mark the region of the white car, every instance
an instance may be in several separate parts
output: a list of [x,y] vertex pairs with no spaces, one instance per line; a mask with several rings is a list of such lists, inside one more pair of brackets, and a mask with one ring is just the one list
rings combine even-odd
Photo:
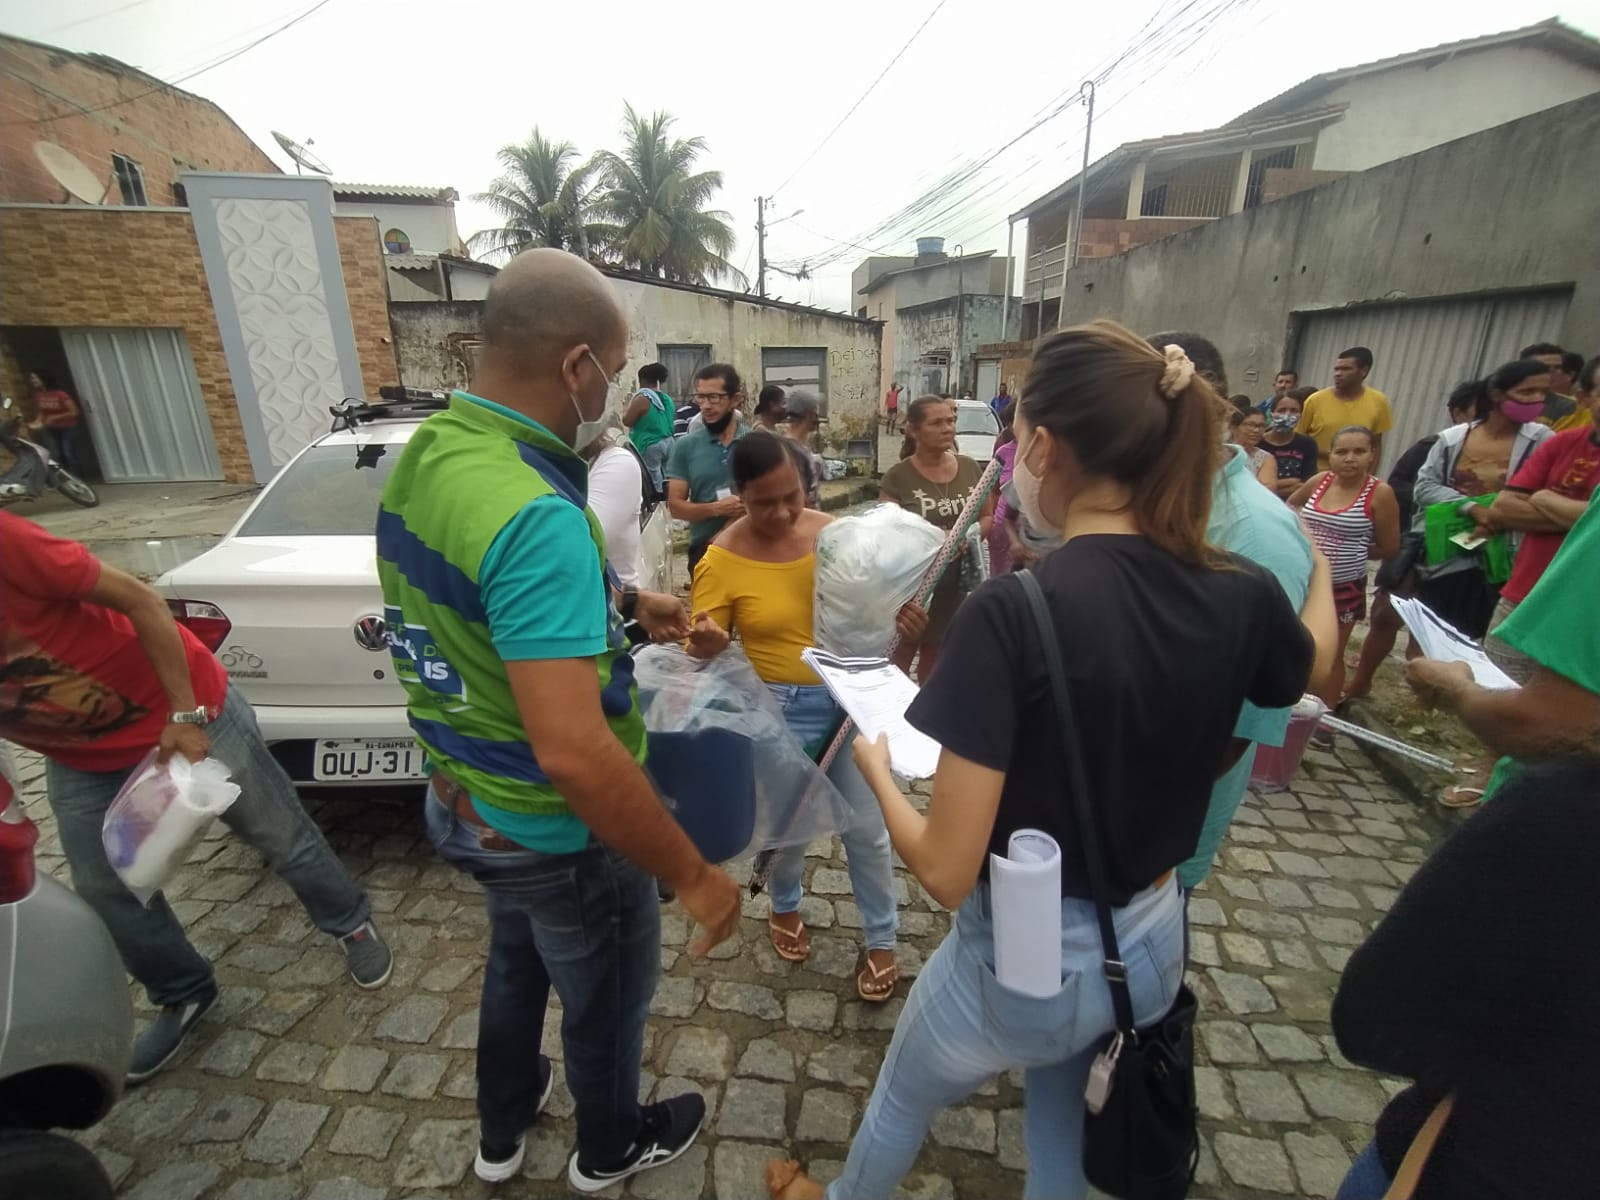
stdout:
[[[232,683],[253,706],[266,743],[294,782],[309,786],[402,785],[423,781],[424,756],[408,724],[405,697],[390,656],[373,537],[383,488],[406,443],[421,421],[446,404],[445,394],[384,388],[385,404],[347,403],[348,416],[286,464],[217,546],[157,580],[177,619],[217,655]],[[640,586],[670,591],[671,551],[665,509],[659,506],[643,534]]]
[[969,400],[956,401],[956,428],[957,452],[975,460],[981,466],[987,465],[992,458],[996,439],[999,432],[999,421],[988,404],[981,401]]

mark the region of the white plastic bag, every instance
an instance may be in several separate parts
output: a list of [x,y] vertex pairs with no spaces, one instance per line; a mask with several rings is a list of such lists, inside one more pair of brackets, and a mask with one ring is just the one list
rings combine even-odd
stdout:
[[869,814],[858,813],[821,771],[787,727],[781,709],[740,648],[733,646],[711,660],[695,659],[675,644],[642,647],[635,656],[635,676],[648,735],[647,767],[665,803],[708,861],[727,862],[767,849],[806,843],[854,828]]
[[844,657],[883,657],[894,634],[898,611],[915,596],[922,579],[942,545],[945,531],[894,504],[881,503],[859,515],[839,518],[825,527],[818,536],[816,550],[814,634],[819,648]]
[[242,790],[229,779],[229,767],[213,757],[194,763],[177,753],[165,765],[157,765],[157,750],[152,750],[131,774],[107,810],[102,829],[102,839],[108,861],[131,892],[145,905],[172,877],[215,817],[229,809]]

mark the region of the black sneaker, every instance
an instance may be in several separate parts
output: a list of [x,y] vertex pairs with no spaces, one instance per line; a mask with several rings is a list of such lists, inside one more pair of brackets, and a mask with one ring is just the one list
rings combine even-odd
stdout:
[[126,1082],[132,1084],[146,1081],[170,1062],[180,1049],[188,1033],[217,1000],[219,992],[214,982],[209,991],[198,998],[185,1004],[165,1006],[135,1041]]
[[345,954],[350,975],[358,986],[368,990],[379,987],[389,980],[393,964],[393,953],[370,920],[339,939]]
[[[525,1157],[526,1135],[519,1135],[512,1144],[505,1146],[493,1146],[481,1139],[474,1165],[474,1172],[482,1180],[489,1183],[498,1183],[515,1177],[520,1171]],[[538,1064],[545,1079],[535,1117],[543,1113],[553,1091],[554,1081],[553,1065],[548,1057],[540,1054]]]
[[633,1149],[621,1164],[607,1168],[583,1164],[575,1153],[569,1163],[569,1184],[579,1192],[598,1192],[642,1171],[667,1164],[676,1159],[692,1145],[703,1125],[706,1109],[704,1097],[690,1093],[644,1107],[640,1133]]

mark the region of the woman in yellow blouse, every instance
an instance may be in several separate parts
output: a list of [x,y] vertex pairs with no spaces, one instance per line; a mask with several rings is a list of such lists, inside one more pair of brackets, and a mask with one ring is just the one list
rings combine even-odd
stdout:
[[[834,518],[806,507],[806,493],[794,450],[784,438],[757,432],[735,443],[729,460],[733,488],[744,504],[744,516],[728,524],[711,543],[694,576],[692,603],[695,619],[688,652],[705,659],[723,651],[736,630],[752,665],[782,707],[790,729],[815,758],[840,724],[841,713],[816,675],[799,657],[812,642],[816,536]],[[871,790],[848,754],[839,754],[830,767],[828,776],[869,824],[842,835],[852,886],[862,917],[868,956],[858,978],[858,994],[871,1003],[889,999],[899,978],[894,954],[898,919],[889,840]],[[811,944],[799,913],[806,846],[797,845],[778,851],[769,883],[772,908],[768,931],[777,954],[790,961],[805,961]],[[917,607],[908,605],[900,614],[902,633],[915,637],[927,619]]]

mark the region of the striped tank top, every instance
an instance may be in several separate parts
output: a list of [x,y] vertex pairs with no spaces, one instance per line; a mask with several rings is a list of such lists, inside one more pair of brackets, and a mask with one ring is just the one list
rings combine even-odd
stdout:
[[1331,581],[1335,584],[1364,580],[1374,531],[1371,509],[1371,498],[1380,480],[1369,474],[1360,493],[1347,508],[1329,511],[1319,506],[1335,477],[1332,472],[1328,472],[1312,494],[1301,513],[1315,543],[1330,561]]

